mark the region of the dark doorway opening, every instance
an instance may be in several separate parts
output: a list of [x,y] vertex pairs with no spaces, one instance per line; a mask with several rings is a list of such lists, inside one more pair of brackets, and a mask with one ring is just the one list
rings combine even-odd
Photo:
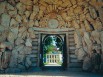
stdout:
[[66,69],[67,65],[67,56],[66,41],[66,34],[41,34],[41,40],[40,38],[41,43],[40,46],[41,44],[40,49],[40,67],[44,70],[49,69],[53,70],[52,69],[54,70],[55,68],[56,70],[59,69]]

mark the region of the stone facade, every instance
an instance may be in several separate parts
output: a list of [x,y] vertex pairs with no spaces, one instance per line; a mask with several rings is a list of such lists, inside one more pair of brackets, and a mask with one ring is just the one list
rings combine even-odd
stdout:
[[[15,72],[15,71],[19,72],[28,69],[31,65],[32,67],[31,58],[35,55],[32,55],[32,39],[36,38],[35,35],[35,30],[34,32],[33,28],[53,28],[58,29],[73,28],[75,29],[75,33],[74,37],[76,37],[75,41],[76,47],[76,53],[78,60],[83,60],[83,58],[87,52],[90,56],[92,53],[92,49],[97,49],[95,50],[101,49],[102,51],[102,58],[103,56],[103,1],[101,0],[91,0],[6,0],[0,0],[0,70],[2,70],[7,73],[8,72],[13,68],[14,69],[10,72]],[[50,20],[55,20],[58,22],[52,21]],[[102,61],[103,63],[103,58]],[[96,48],[95,46],[96,44]]]

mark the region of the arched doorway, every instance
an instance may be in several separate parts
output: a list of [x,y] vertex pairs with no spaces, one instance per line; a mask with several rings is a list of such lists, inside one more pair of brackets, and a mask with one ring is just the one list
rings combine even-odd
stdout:
[[40,65],[42,69],[50,68],[54,68],[52,69],[56,68],[60,68],[65,69],[67,65],[67,56],[66,52],[67,54],[66,47],[66,34],[41,34],[41,42],[40,57]]

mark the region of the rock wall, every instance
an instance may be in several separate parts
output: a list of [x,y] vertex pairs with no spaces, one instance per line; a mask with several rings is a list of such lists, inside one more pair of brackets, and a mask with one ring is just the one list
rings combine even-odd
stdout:
[[75,28],[75,33],[76,53],[78,60],[83,60],[85,54],[88,53],[90,56],[92,53],[92,49],[97,49],[95,50],[101,49],[102,51],[102,58],[103,56],[103,1],[101,0],[57,0],[0,0],[0,59],[0,69],[5,71],[6,72],[12,68],[15,68],[14,71],[20,71],[26,69],[31,65],[27,66],[26,67],[26,63],[29,61],[26,61],[26,56],[31,54],[32,46],[32,39],[35,38],[35,32],[33,29],[33,27],[44,28],[62,28],[60,29],[67,28]]

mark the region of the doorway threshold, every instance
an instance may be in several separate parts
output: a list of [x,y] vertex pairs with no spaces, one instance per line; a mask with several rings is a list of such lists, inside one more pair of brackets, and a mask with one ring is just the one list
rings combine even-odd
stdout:
[[59,64],[55,63],[51,63],[46,65],[44,66],[62,66]]

